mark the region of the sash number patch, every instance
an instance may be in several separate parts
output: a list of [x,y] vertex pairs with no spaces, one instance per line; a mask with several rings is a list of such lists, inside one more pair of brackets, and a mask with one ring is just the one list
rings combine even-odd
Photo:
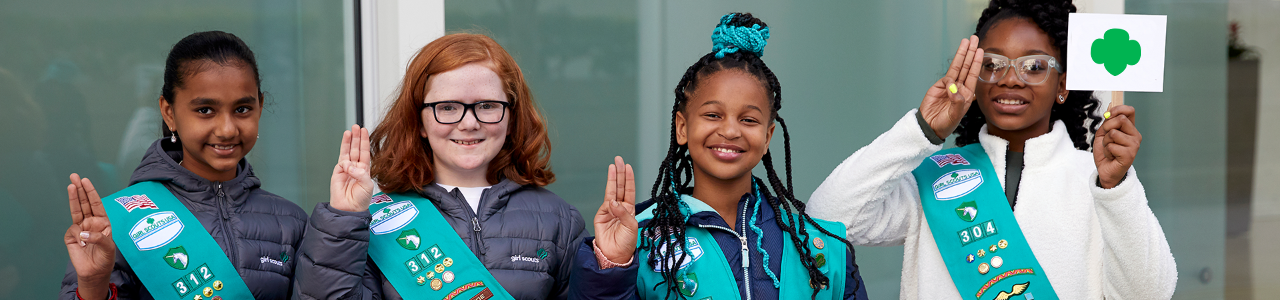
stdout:
[[173,282],[172,285],[180,298],[185,296],[202,286],[215,277],[214,275],[207,265],[203,264],[191,272]]
[[998,230],[993,221],[991,220],[987,220],[959,231],[957,234],[962,246],[966,246],[972,243],[985,238],[996,235],[998,234]]

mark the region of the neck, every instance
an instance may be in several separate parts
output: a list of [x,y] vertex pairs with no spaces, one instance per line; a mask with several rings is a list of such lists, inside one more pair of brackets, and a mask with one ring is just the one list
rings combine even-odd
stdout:
[[693,189],[692,196],[711,206],[728,224],[731,229],[735,228],[737,213],[737,205],[743,195],[752,191],[751,177],[750,173],[731,179],[719,179],[699,171],[695,166],[694,177],[695,186]]
[[461,187],[483,187],[492,185],[487,179],[487,169],[488,165],[483,165],[471,170],[456,170],[448,168],[443,168],[441,164],[437,161],[434,175],[436,183],[452,186]]
[[1017,130],[1005,130],[1000,128],[988,121],[987,126],[987,130],[990,135],[997,136],[1009,142],[1008,150],[1015,152],[1025,152],[1025,145],[1027,140],[1043,135],[1051,131],[1052,127],[1052,122],[1047,117],[1042,120],[1035,123],[1025,128]]
[[217,170],[207,164],[194,159],[185,159],[188,158],[194,158],[184,147],[183,152],[183,158],[179,165],[198,176],[212,182],[222,182],[231,180],[236,177],[236,167],[223,171]]

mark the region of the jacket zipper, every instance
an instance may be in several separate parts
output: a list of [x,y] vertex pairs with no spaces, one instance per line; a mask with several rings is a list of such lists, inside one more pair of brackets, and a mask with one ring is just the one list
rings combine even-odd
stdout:
[[[746,222],[745,217],[740,218],[742,225],[738,227],[744,229],[744,234],[740,234],[736,231],[722,226],[712,225],[705,225],[699,224],[698,227],[706,229],[709,228],[714,229],[718,229],[729,232],[739,239],[741,247],[742,265],[742,269],[744,281],[743,291],[745,295],[745,299],[748,300],[752,299],[751,288],[751,280],[749,271],[750,263],[747,238],[745,234]],[[748,204],[743,206],[742,214],[745,216],[747,208],[751,205],[748,201]]]
[[222,187],[222,183],[216,183],[216,198],[215,205],[217,205],[220,217],[220,226],[228,233],[226,236],[226,241],[229,247],[228,255],[233,264],[238,264],[238,252],[239,246],[234,236],[231,236],[234,230],[230,229],[227,221],[229,220],[230,214],[227,209],[229,202],[226,198],[226,195]]

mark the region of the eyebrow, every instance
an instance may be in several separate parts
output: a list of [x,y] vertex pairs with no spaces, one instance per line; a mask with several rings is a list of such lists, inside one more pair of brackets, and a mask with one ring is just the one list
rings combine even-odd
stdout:
[[[196,98],[191,101],[192,106],[217,106],[220,102],[219,100],[210,98]],[[252,97],[244,97],[233,101],[233,105],[240,104],[250,104],[257,100]]]
[[[1032,49],[1034,50],[1030,50],[1027,52],[1033,55],[1037,54],[1044,55],[1051,55],[1045,51],[1037,49]],[[987,53],[991,53],[998,54],[1003,51],[999,48],[989,47],[984,50]]]

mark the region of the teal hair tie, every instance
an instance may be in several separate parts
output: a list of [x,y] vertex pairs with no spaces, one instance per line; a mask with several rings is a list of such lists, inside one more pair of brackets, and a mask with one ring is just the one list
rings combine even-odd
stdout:
[[720,23],[714,30],[711,37],[713,44],[712,52],[716,53],[716,59],[722,58],[729,53],[737,53],[740,49],[753,53],[761,58],[769,36],[769,28],[755,24],[750,27],[740,26],[734,26],[729,24],[735,15],[733,13],[722,16]]

